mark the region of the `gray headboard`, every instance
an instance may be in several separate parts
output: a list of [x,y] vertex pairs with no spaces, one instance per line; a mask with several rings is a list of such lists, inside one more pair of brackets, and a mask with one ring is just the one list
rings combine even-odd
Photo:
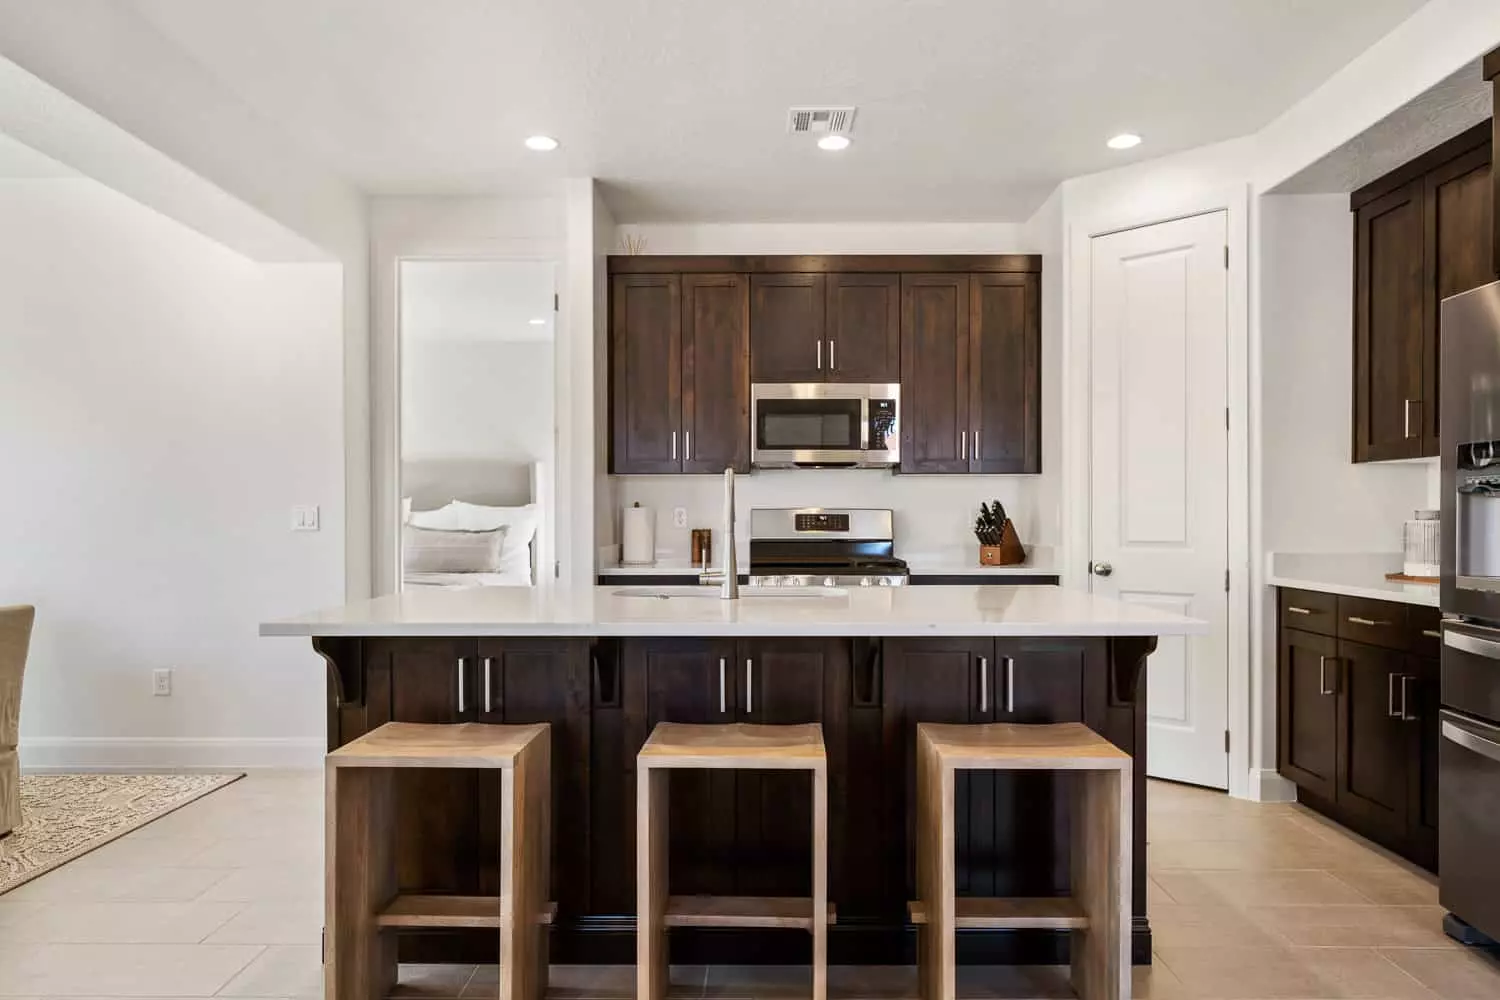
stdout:
[[523,506],[537,499],[533,494],[534,465],[526,463],[510,463],[479,459],[437,459],[402,460],[402,496],[412,498],[412,510],[426,510],[439,508],[456,499],[471,503],[493,506]]

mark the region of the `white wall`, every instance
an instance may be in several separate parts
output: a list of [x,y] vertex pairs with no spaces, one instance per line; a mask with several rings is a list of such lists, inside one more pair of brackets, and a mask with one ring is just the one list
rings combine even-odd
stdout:
[[402,456],[405,460],[453,458],[484,459],[520,464],[553,459],[553,349],[550,341],[455,340],[432,338],[403,345]]
[[[234,765],[316,763],[323,745],[325,668],[305,643],[258,639],[259,621],[342,602],[344,590],[342,282],[337,264],[257,264],[90,180],[0,181],[0,446],[6,483],[0,498],[0,603],[34,602],[39,614],[21,713],[22,759],[29,765]],[[321,507],[322,531],[291,533],[290,508],[298,503]],[[173,697],[151,697],[151,670],[174,669]]]
[[1426,502],[1428,464],[1351,463],[1353,226],[1347,194],[1267,197],[1261,198],[1261,270],[1262,426],[1266,444],[1262,460],[1263,543],[1266,551],[1379,553],[1399,551],[1401,523]]

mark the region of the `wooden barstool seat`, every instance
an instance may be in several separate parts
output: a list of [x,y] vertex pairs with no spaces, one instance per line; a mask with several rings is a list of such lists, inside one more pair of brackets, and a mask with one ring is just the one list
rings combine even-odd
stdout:
[[[827,790],[826,757],[820,724],[766,725],[747,724],[697,725],[658,723],[638,755],[637,792],[637,952],[638,1000],[661,1000],[666,994],[668,983],[667,929],[673,927],[730,927],[803,929],[813,934],[813,1000],[826,1000],[827,928],[834,918],[827,900]],[[812,843],[812,895],[807,897],[670,896],[668,888],[668,776],[672,769],[810,770],[813,800]]]
[[[547,930],[553,911],[549,898],[550,836],[550,727],[546,725],[435,725],[390,722],[326,755],[325,995],[332,1000],[384,1000],[397,981],[396,931],[400,929],[461,928],[495,929],[500,935],[499,997],[503,1000],[542,1000],[547,984]],[[497,769],[503,772],[499,856],[500,896],[398,894],[393,840],[395,827],[395,770],[409,768]]]
[[[1029,725],[1019,724],[945,725],[923,723],[917,726],[917,867],[919,899],[910,904],[911,921],[918,926],[922,990],[925,1000],[951,1000],[956,996],[955,933],[956,929],[1071,929],[1072,985],[1080,1000],[1127,1000],[1131,995],[1131,757],[1082,724]],[[954,827],[956,771],[963,770],[1051,770],[1076,773],[1072,779],[1071,896],[1052,898],[958,898],[955,891]]]

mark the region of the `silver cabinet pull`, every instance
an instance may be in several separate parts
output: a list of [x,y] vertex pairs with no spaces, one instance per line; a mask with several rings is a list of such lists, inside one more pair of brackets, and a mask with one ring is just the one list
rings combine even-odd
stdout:
[[461,717],[465,713],[466,709],[465,682],[465,658],[459,657],[456,662],[457,679],[458,713]]
[[678,432],[674,431],[671,434],[671,450],[670,457],[674,462],[677,458],[677,444]]
[[727,711],[727,707],[725,683],[726,673],[726,659],[721,657],[719,660],[719,681],[720,709],[721,715]]
[[817,359],[816,360],[817,370],[821,371],[823,368],[823,342],[819,338],[816,342]]
[[1288,605],[1285,609],[1287,612],[1305,616],[1314,614],[1314,611],[1301,607]]
[[961,461],[967,461],[967,432],[960,431],[960,457]]
[[1390,621],[1376,620],[1355,616],[1350,616],[1346,619],[1349,623],[1370,627],[1381,627],[1390,625]]
[[1398,710],[1396,704],[1396,691],[1398,679],[1401,675],[1394,673],[1388,674],[1388,716],[1397,719],[1401,718],[1401,714]]
[[1012,657],[1007,656],[1003,658],[1006,674],[1006,703],[1005,710],[1007,714],[1013,714],[1015,709],[1014,688],[1015,663]]
[[1500,659],[1500,643],[1467,633],[1449,630],[1443,633],[1443,641],[1446,646],[1492,659]]
[[746,658],[746,711],[747,715],[753,713],[753,659]]
[[972,432],[973,436],[972,455],[974,460],[977,461],[980,459],[980,443],[979,432],[977,429]]
[[1413,438],[1412,427],[1412,420],[1411,416],[1413,403],[1420,403],[1420,400],[1406,399],[1404,402],[1404,437],[1408,439]]
[[685,462],[691,460],[691,431],[684,431],[684,451],[683,458]]
[[1410,691],[1409,684],[1414,683],[1417,678],[1412,675],[1402,675],[1400,681],[1400,717],[1402,721],[1418,721],[1419,716],[1409,711],[1409,697]]
[[1331,658],[1324,655],[1320,655],[1320,694],[1325,695],[1336,695],[1336,687],[1330,687],[1327,680],[1327,666]]
[[980,713],[983,714],[987,713],[989,708],[989,701],[987,675],[987,658],[980,656],[978,660],[979,666],[980,692]]
[[483,657],[482,664],[484,675],[483,691],[484,703],[484,710],[487,714],[493,711],[492,690],[492,657]]
[[1438,630],[1432,630],[1424,629],[1420,631],[1423,636],[1441,640],[1443,636],[1442,632]]
[[835,340],[831,337],[828,342],[829,371],[836,371],[837,369],[835,358]]

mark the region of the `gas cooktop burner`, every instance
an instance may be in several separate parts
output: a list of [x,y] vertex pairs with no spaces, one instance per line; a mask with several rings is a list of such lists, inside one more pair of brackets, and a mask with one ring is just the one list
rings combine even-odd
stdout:
[[751,512],[749,585],[764,587],[886,587],[907,585],[909,573],[906,563],[893,555],[892,515],[889,510],[811,508],[784,509],[755,508]]

